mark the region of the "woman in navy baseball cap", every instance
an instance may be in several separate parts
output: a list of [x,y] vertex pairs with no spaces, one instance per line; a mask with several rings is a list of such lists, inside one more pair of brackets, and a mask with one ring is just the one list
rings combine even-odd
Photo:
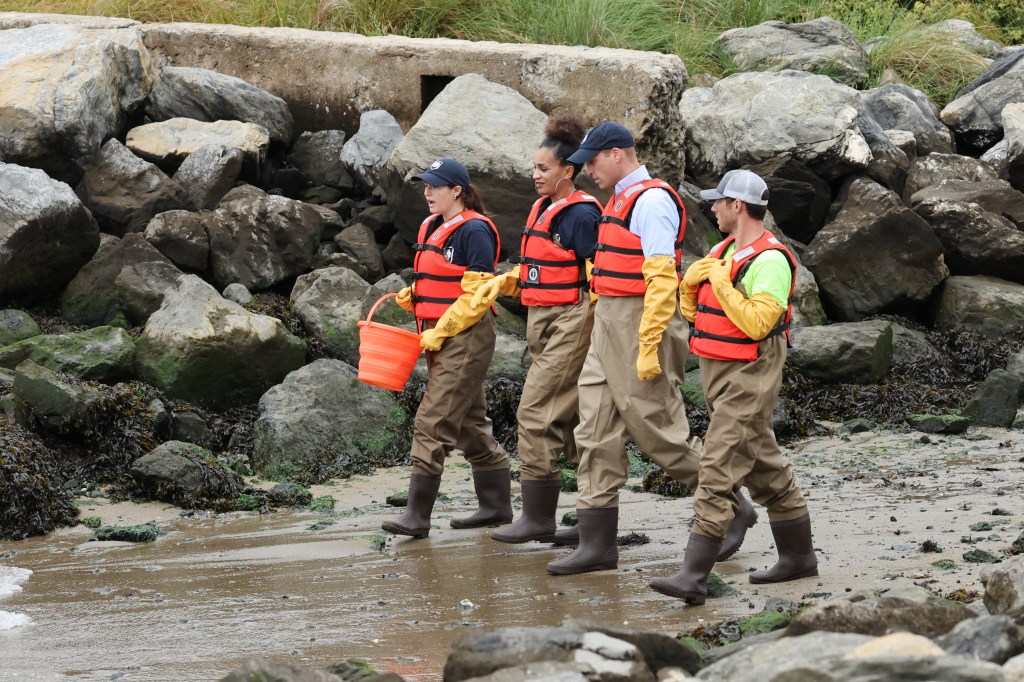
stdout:
[[440,158],[411,179],[424,182],[424,194],[430,213],[420,226],[414,250],[414,284],[399,291],[398,304],[415,314],[423,348],[427,350],[428,385],[415,417],[411,450],[412,468],[407,509],[400,518],[381,524],[385,531],[420,538],[429,535],[432,511],[447,456],[458,447],[472,466],[479,507],[473,515],[449,521],[455,529],[509,523],[512,519],[508,454],[493,438],[491,421],[487,418],[483,382],[495,348],[496,325],[490,304],[473,300],[479,287],[493,278],[501,245],[496,227],[486,214],[483,202],[464,165],[453,158]]

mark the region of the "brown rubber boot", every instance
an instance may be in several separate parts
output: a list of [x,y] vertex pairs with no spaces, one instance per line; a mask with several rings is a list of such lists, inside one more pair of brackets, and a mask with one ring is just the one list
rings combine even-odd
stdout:
[[706,582],[719,554],[722,544],[721,540],[690,532],[688,542],[684,555],[682,570],[668,578],[657,578],[651,581],[650,587],[661,594],[685,600],[687,604],[701,605],[705,603],[707,596]]
[[433,506],[437,496],[441,480],[441,476],[432,476],[413,474],[410,478],[407,507],[405,512],[396,520],[382,523],[382,529],[394,534],[411,536],[415,538],[423,538],[428,536],[431,528],[431,517]]
[[476,472],[473,472],[474,486],[477,495],[479,508],[476,512],[468,517],[458,519],[454,518],[449,521],[452,528],[462,529],[511,523],[513,516],[511,504],[510,473],[508,468]]
[[519,519],[511,525],[492,532],[491,537],[496,541],[513,544],[525,543],[530,541],[547,542],[555,542],[555,513],[561,486],[560,478],[549,480],[523,480],[521,484],[523,511]]
[[579,526],[578,524],[567,529],[555,531],[553,543],[560,546],[579,546]]
[[587,508],[578,510],[580,543],[578,548],[566,557],[548,563],[547,572],[553,575],[570,575],[594,571],[613,569],[617,568],[618,551],[617,547],[618,507],[610,508]]
[[738,488],[735,492],[739,507],[727,530],[717,561],[725,561],[738,551],[745,537],[746,531],[757,523],[758,516],[751,502]]
[[779,557],[774,566],[764,571],[756,571],[749,574],[749,582],[757,584],[783,582],[818,575],[817,560],[813,545],[809,513],[795,519],[784,521],[772,522],[771,527]]

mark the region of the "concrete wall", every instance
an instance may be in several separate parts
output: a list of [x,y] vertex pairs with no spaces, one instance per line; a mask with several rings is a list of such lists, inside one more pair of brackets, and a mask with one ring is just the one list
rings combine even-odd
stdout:
[[234,26],[195,24],[141,24],[145,43],[160,65],[200,67],[239,77],[288,101],[295,119],[296,132],[335,128],[355,133],[360,112],[386,108],[406,130],[414,124],[432,97],[452,78],[472,72],[517,90],[545,113],[564,108],[578,112],[590,125],[608,118],[622,122],[638,136],[638,150],[653,171],[672,181],[681,180],[683,168],[682,139],[678,102],[687,82],[686,68],[677,56],[618,49],[510,44],[442,39],[415,39],[399,37],[367,37],[351,34],[280,28],[247,28]]

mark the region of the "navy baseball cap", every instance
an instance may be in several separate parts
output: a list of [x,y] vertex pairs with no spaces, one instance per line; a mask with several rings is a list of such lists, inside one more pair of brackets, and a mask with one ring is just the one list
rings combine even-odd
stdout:
[[592,128],[583,139],[578,150],[568,157],[568,161],[575,164],[583,164],[595,157],[600,151],[615,148],[631,148],[635,146],[634,136],[625,126],[615,122],[605,121]]
[[470,184],[470,176],[464,165],[452,158],[442,158],[433,162],[426,171],[414,176],[412,180],[418,180],[432,186],[459,186],[467,189]]

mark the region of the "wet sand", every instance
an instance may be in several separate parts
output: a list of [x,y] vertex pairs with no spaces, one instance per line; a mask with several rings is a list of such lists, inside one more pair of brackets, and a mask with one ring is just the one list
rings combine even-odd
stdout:
[[[385,496],[405,488],[407,471],[394,469],[313,488],[316,495],[332,494],[338,501],[334,515],[295,511],[182,518],[175,506],[83,500],[82,517],[98,515],[108,524],[155,521],[167,534],[154,543],[85,542],[93,533],[82,526],[25,541],[0,543],[0,564],[33,570],[22,591],[0,601],[0,610],[29,616],[32,624],[0,632],[0,680],[217,680],[249,657],[261,656],[319,667],[351,657],[365,658],[379,671],[395,671],[410,680],[439,680],[451,641],[466,629],[559,623],[565,617],[587,618],[676,634],[700,624],[759,612],[769,597],[816,601],[854,589],[920,584],[945,595],[956,589],[981,590],[979,565],[964,562],[963,552],[981,548],[998,555],[1020,534],[1024,515],[1024,432],[973,428],[968,438],[930,436],[926,444],[916,432],[873,432],[798,442],[788,450],[811,506],[822,576],[780,585],[751,586],[746,571],[771,564],[775,555],[764,510],[739,554],[715,568],[740,594],[708,601],[704,607],[687,607],[646,587],[651,577],[677,571],[691,515],[689,499],[674,500],[629,490],[622,491],[620,535],[634,530],[650,536],[650,544],[621,548],[618,570],[568,577],[547,576],[544,565],[566,551],[546,544],[504,545],[488,539],[489,529],[452,530],[447,520],[473,507],[470,473],[461,459],[450,462],[440,489],[451,498],[436,505],[432,535],[424,541],[389,537],[380,552],[372,545],[382,520],[401,512],[384,505]],[[942,553],[923,553],[919,546],[926,540],[937,542]],[[573,495],[563,495],[559,514],[573,508]],[[951,559],[958,568],[945,571],[932,563]],[[971,532],[970,525],[991,522],[993,530]],[[334,523],[318,531],[309,528],[326,519]],[[985,514],[998,506],[1010,516]]]

